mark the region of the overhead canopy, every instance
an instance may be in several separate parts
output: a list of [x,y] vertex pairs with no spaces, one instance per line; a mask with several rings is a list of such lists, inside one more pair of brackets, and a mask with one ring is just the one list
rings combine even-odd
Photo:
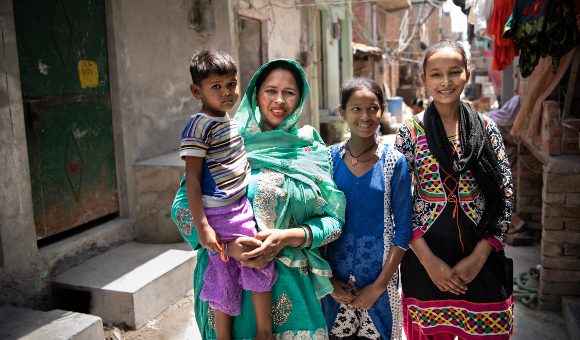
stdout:
[[358,52],[365,54],[381,55],[383,51],[382,50],[381,48],[364,44],[360,43],[352,42],[353,55],[354,54]]
[[390,12],[400,10],[406,9],[410,9],[411,7],[411,0],[377,0],[376,2],[377,6],[385,10]]

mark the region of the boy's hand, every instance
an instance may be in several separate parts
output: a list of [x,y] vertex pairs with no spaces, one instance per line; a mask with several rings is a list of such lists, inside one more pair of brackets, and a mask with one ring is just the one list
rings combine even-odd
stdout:
[[207,226],[199,228],[198,233],[199,242],[201,246],[205,248],[214,253],[221,252],[222,249],[219,243],[220,242],[219,238],[211,226],[207,225]]

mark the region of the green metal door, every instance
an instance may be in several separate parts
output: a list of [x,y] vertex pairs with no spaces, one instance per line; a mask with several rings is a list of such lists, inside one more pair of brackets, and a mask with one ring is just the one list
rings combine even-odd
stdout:
[[32,192],[37,238],[41,239],[108,215],[118,212],[118,198],[116,181],[111,112],[104,0],[14,0],[14,11],[26,129],[32,186]]

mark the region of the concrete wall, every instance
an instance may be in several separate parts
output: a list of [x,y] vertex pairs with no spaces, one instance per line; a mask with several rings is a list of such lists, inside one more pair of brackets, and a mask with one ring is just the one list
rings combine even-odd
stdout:
[[2,41],[0,41],[0,183],[0,240],[2,247],[0,253],[0,266],[8,270],[28,267],[27,263],[36,255],[36,237],[32,209],[32,202],[29,176],[28,153],[26,143],[23,108],[21,94],[15,31],[13,17],[12,1],[1,1],[0,6],[0,26]]
[[201,47],[213,47],[225,50],[237,56],[237,51],[231,48],[236,45],[232,40],[229,2],[214,1],[215,24],[215,34],[199,33],[189,26],[188,15],[193,1],[182,0],[178,1],[127,0],[110,2],[113,21],[115,57],[110,63],[116,63],[116,78],[119,100],[118,114],[122,116],[123,136],[128,161],[132,162],[160,155],[176,149],[179,145],[181,131],[190,114],[200,107],[200,103],[195,100],[189,90],[191,79],[189,73],[189,60],[194,50]]

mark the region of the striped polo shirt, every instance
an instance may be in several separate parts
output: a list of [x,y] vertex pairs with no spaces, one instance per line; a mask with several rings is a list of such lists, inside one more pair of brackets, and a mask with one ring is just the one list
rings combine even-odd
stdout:
[[192,116],[183,131],[180,149],[180,155],[182,159],[187,156],[204,158],[201,185],[204,207],[214,207],[227,205],[235,202],[245,194],[247,183],[247,175],[250,169],[246,156],[243,140],[238,131],[237,126],[227,113],[222,117],[213,117],[203,113],[197,113]]

